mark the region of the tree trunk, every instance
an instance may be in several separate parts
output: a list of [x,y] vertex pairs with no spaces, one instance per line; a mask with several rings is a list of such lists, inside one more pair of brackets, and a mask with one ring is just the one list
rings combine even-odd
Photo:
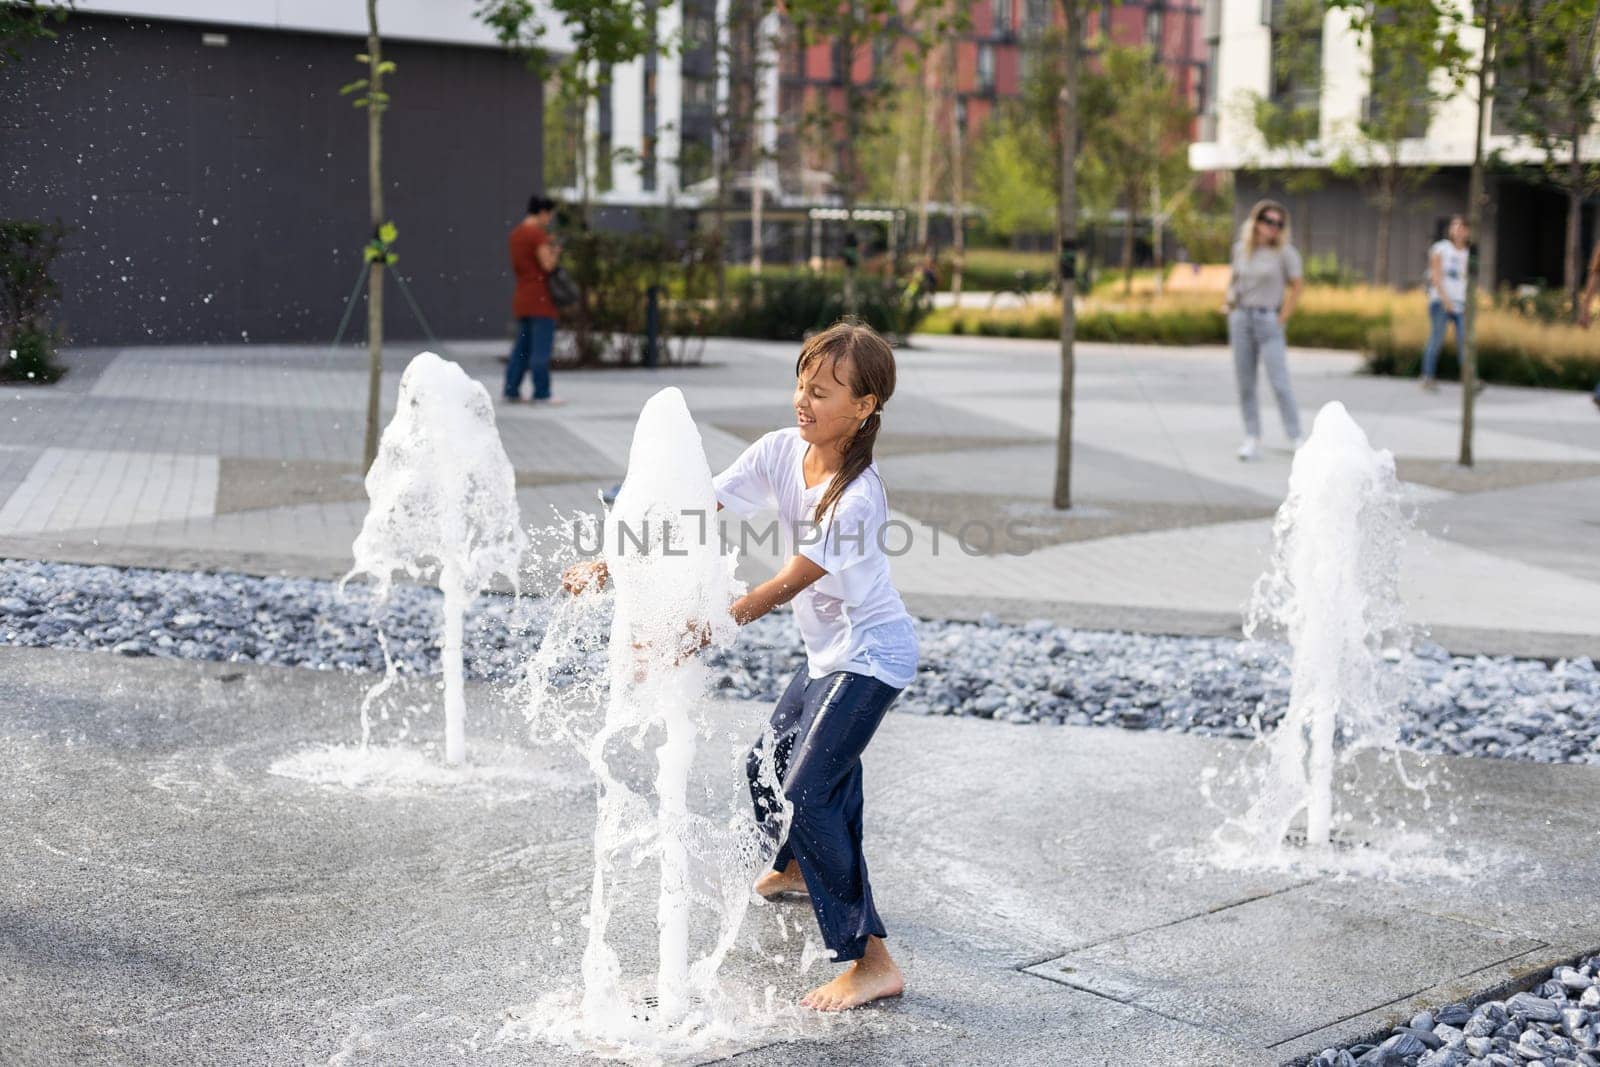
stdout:
[[[377,16],[377,0],[366,0],[369,29],[367,51],[369,59],[367,116],[369,157],[369,201],[372,237],[375,241],[385,220],[382,176],[381,135],[382,98],[381,47]],[[369,266],[368,295],[369,377],[363,461],[363,471],[370,470],[377,456],[379,437],[380,402],[382,371],[384,261],[375,259]]]
[[1061,126],[1061,162],[1058,216],[1060,251],[1061,311],[1060,324],[1061,374],[1059,401],[1059,422],[1053,504],[1058,510],[1071,507],[1071,487],[1076,279],[1075,266],[1078,238],[1076,163],[1079,133],[1079,76],[1084,0],[1060,0],[1066,24],[1063,60],[1065,65],[1060,114]]
[[844,310],[847,315],[855,315],[857,310],[857,273],[862,251],[855,234],[854,215],[856,196],[856,141],[860,134],[858,110],[859,106],[854,70],[857,44],[856,32],[860,15],[858,0],[849,0],[849,20],[840,35],[845,66],[844,76],[845,92],[845,135],[840,147],[841,177],[840,186],[845,212],[845,245]]
[[[1497,42],[1497,0],[1490,0],[1485,6],[1485,26],[1477,80],[1478,92],[1474,154],[1469,181],[1468,224],[1472,235],[1481,241],[1485,185],[1485,140],[1489,108],[1489,83]],[[1476,293],[1480,256],[1472,253],[1469,258],[1461,351],[1462,420],[1458,463],[1466,468],[1473,465],[1474,406],[1476,390]]]
[[1123,230],[1122,253],[1124,276],[1124,296],[1131,296],[1134,269],[1134,261],[1136,214],[1134,206],[1137,202],[1138,188],[1130,186],[1125,196],[1127,208],[1124,219]]
[[1375,285],[1384,286],[1389,284],[1390,264],[1390,247],[1393,213],[1397,195],[1397,187],[1399,180],[1398,166],[1392,159],[1380,179],[1380,187],[1376,233],[1376,246],[1373,279]]
[[1578,320],[1578,298],[1583,282],[1580,250],[1582,213],[1584,197],[1584,168],[1580,150],[1584,131],[1581,126],[1574,129],[1572,137],[1572,154],[1568,166],[1566,231],[1565,235],[1564,266],[1565,288],[1574,321]]
[[937,111],[940,94],[938,63],[929,61],[924,72],[924,105],[922,113],[918,168],[918,194],[917,243],[919,251],[927,248],[929,241],[929,204],[932,197],[933,171],[932,165],[933,145],[936,135]]
[[1162,200],[1159,163],[1153,172],[1153,180],[1151,192],[1152,250],[1154,273],[1154,291],[1157,298],[1162,297],[1164,290],[1164,235],[1163,226],[1164,214]]
[[952,223],[952,272],[951,289],[955,306],[959,309],[963,283],[965,245],[963,201],[964,195],[963,131],[960,113],[960,77],[958,57],[958,42],[953,39],[949,42],[947,56],[949,113]]

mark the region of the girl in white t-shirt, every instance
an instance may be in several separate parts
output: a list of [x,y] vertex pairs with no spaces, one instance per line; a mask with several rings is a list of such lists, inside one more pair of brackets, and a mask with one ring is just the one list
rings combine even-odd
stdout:
[[1449,221],[1446,237],[1437,241],[1430,247],[1426,289],[1429,303],[1430,333],[1422,358],[1421,375],[1422,387],[1431,391],[1437,388],[1437,361],[1443,342],[1447,323],[1454,326],[1458,353],[1463,339],[1463,319],[1467,294],[1467,278],[1470,252],[1468,227],[1465,218],[1456,214]]
[[[917,671],[917,642],[912,622],[891,582],[885,546],[888,500],[872,454],[884,407],[895,387],[895,361],[889,344],[868,326],[843,321],[805,341],[796,363],[795,425],[765,434],[714,480],[718,505],[741,515],[776,509],[793,553],[775,577],[752,588],[729,608],[741,625],[791,601],[808,658],[773,710],[769,731],[748,755],[748,770],[757,819],[780,846],[774,865],[755,886],[765,898],[808,895],[832,958],[850,966],[801,1000],[817,1010],[840,1011],[903,992],[903,976],[885,948],[886,931],[875,907],[862,848],[862,754],[886,711]],[[564,583],[574,593],[605,579],[604,564],[581,564],[569,570]],[[787,839],[779,842],[785,806],[766,783],[765,764],[774,768],[791,807]]]

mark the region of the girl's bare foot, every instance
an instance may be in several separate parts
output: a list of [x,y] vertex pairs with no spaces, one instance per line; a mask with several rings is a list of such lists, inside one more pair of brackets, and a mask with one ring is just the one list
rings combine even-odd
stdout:
[[845,1011],[880,999],[902,995],[904,988],[903,974],[887,952],[883,941],[876,937],[869,937],[865,955],[852,963],[833,980],[813,990],[800,1001],[801,1005],[819,1011]]
[[791,895],[809,896],[809,891],[797,861],[792,859],[790,863],[782,872],[769,870],[758,879],[755,888],[756,893],[767,900],[778,900]]

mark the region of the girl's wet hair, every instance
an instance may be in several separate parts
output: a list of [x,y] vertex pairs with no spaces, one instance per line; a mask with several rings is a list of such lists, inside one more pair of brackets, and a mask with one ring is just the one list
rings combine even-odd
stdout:
[[846,445],[843,465],[818,503],[814,515],[819,523],[836,506],[849,485],[871,466],[875,441],[881,425],[881,413],[894,390],[896,377],[895,359],[889,343],[873,328],[855,319],[843,319],[805,341],[797,359],[796,378],[830,360],[833,377],[852,392],[853,397],[874,396],[875,408],[857,429]]

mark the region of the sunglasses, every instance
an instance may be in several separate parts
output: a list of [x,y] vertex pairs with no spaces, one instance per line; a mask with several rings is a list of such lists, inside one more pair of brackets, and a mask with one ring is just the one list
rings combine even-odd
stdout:
[[1284,225],[1284,220],[1281,216],[1263,215],[1258,218],[1259,223],[1275,229],[1281,229]]

